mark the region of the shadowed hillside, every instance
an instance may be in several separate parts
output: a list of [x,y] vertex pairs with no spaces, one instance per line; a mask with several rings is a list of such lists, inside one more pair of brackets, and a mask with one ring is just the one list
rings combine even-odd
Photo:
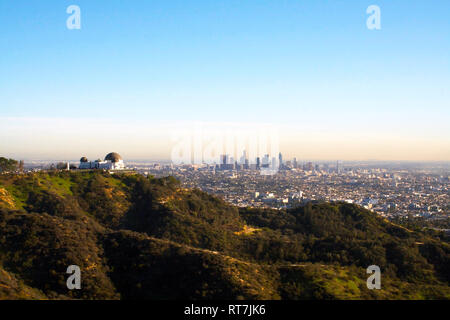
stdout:
[[[0,299],[11,299],[259,299],[450,299],[450,247],[435,234],[426,234],[393,224],[358,206],[341,203],[325,203],[311,204],[291,210],[239,209],[201,191],[184,189],[171,177],[159,179],[91,171],[87,172],[55,172],[21,175],[0,175]],[[368,290],[366,286],[366,267],[377,264],[382,269],[382,290]],[[70,291],[66,286],[68,265],[79,265],[82,271],[82,289]]]

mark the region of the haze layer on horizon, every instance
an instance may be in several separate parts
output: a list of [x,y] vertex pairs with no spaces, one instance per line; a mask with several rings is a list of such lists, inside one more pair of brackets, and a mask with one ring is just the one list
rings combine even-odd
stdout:
[[[285,157],[305,159],[450,161],[450,26],[448,1],[255,1],[136,1],[132,2],[88,0],[37,3],[20,0],[0,2],[0,155],[22,159],[76,159],[82,156],[97,158],[115,150],[128,159],[169,159],[174,144],[173,131],[189,131],[195,123],[269,124],[279,128],[279,147]],[[73,3],[81,7],[81,30],[66,29],[67,7]],[[381,10],[381,30],[369,30],[366,25],[368,5],[377,4]]]

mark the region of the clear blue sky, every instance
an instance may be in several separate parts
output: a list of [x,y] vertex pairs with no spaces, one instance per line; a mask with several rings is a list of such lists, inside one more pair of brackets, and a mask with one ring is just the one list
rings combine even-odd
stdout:
[[[32,138],[30,131],[23,132],[21,137],[5,138],[5,131],[13,120],[18,121],[14,128],[20,133],[20,118],[57,118],[61,121],[78,118],[109,119],[130,126],[137,122],[152,125],[174,121],[231,121],[271,122],[294,129],[285,142],[285,153],[294,155],[304,151],[309,157],[326,158],[355,158],[340,154],[324,154],[306,151],[295,135],[305,136],[305,129],[313,134],[331,132],[340,132],[350,142],[356,130],[367,130],[367,136],[375,137],[371,143],[383,146],[384,141],[398,140],[411,145],[422,138],[424,148],[435,142],[432,159],[450,161],[450,128],[450,1],[377,0],[333,1],[274,0],[146,1],[91,0],[45,1],[0,0],[0,118],[4,122],[0,153],[28,157],[45,155],[33,152],[33,146],[50,151],[52,146],[34,144],[21,152],[17,145]],[[66,25],[66,9],[71,3],[81,7],[81,30],[67,30]],[[366,8],[373,3],[381,8],[381,30],[368,30],[366,26]],[[410,148],[391,158],[420,159],[426,149],[422,149]],[[365,151],[361,149],[361,158],[372,158],[374,154]],[[389,151],[383,149],[379,158],[389,159]]]

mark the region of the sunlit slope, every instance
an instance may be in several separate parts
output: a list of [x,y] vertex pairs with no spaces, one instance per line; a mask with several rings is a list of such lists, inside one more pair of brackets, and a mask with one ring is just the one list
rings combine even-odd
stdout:
[[[134,175],[113,175],[101,172],[55,172],[24,175],[0,175],[0,298],[53,299],[133,299],[137,298],[164,299],[420,299],[449,298],[450,253],[449,244],[432,235],[413,231],[394,225],[355,205],[320,203],[289,210],[238,209],[217,198],[197,190],[185,190],[172,178],[155,179]],[[66,286],[68,265],[79,265],[82,271],[82,289],[70,291]],[[366,268],[373,264],[380,266],[382,273],[382,290],[368,290]]]

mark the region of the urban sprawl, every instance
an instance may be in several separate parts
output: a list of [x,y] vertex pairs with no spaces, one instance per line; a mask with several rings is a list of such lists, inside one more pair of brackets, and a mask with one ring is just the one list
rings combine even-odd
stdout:
[[[429,219],[447,219],[450,212],[450,176],[448,163],[441,164],[376,162],[319,162],[291,160],[285,161],[280,153],[277,158],[267,155],[250,162],[245,153],[237,160],[223,154],[217,164],[178,164],[159,162],[127,162],[127,168],[144,175],[151,175],[157,177],[174,176],[187,188],[197,188],[219,197],[232,204],[243,207],[289,208],[312,201],[341,201],[358,204],[385,217],[407,216],[422,217]],[[32,170],[46,169],[44,165],[35,165]],[[58,166],[64,169],[65,163]]]
[[[186,188],[197,188],[220,197],[229,202],[238,206],[281,208],[288,208],[311,201],[343,201],[360,205],[385,217],[404,216],[411,216],[438,219],[447,218],[450,211],[450,176],[448,168],[439,168],[423,165],[397,165],[389,163],[381,164],[328,162],[316,163],[308,161],[300,162],[295,159],[284,162],[280,154],[277,164],[267,163],[268,155],[265,161],[257,159],[253,165],[247,161],[233,162],[226,156],[222,156],[220,164],[179,165],[155,163],[151,165],[135,163],[136,168],[139,172],[157,177],[172,175],[181,181]],[[269,174],[264,174],[264,166],[268,169]]]

